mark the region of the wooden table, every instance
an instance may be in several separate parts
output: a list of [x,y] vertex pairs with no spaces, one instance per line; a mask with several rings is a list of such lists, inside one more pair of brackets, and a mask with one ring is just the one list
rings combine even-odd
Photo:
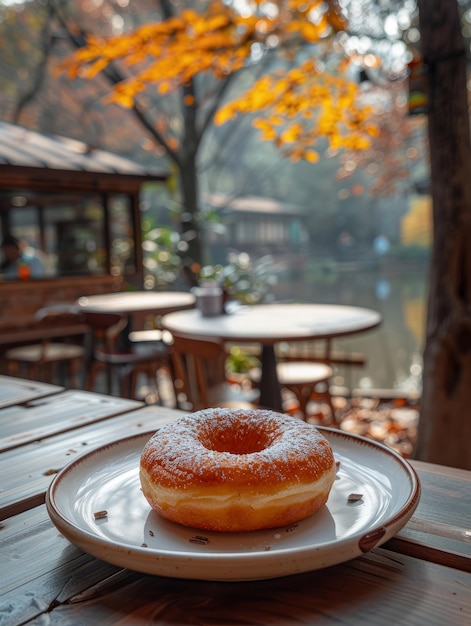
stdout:
[[[9,377],[0,375],[0,407],[6,407],[10,405],[20,404],[32,400],[55,393],[64,389],[58,386],[40,382]],[[0,424],[1,429],[1,421]]]
[[[359,558],[321,570],[270,580],[243,582],[209,582],[151,576],[116,567],[82,552],[66,540],[51,523],[43,503],[47,488],[56,472],[70,461],[89,451],[122,437],[154,430],[178,417],[181,412],[160,407],[144,407],[136,402],[131,410],[126,401],[119,407],[111,397],[112,407],[108,415],[100,414],[86,424],[79,422],[65,432],[59,427],[0,454],[0,513],[0,553],[2,557],[2,584],[0,590],[0,623],[4,626],[16,626],[23,623],[74,624],[158,624],[162,626],[193,624],[246,624],[290,626],[313,625],[377,626],[386,623],[415,626],[467,626],[471,621],[471,472],[422,463],[413,463],[421,479],[423,491],[419,505],[409,523],[390,541]],[[63,392],[58,392],[57,399],[66,399]],[[49,422],[44,414],[43,426]],[[7,382],[0,379],[0,388]]]
[[262,344],[260,392],[259,405],[278,411],[282,411],[282,402],[276,367],[275,344],[285,341],[298,341],[336,338],[368,331],[380,325],[382,318],[378,312],[363,308],[337,305],[299,304],[274,304],[242,307],[233,313],[204,318],[198,310],[177,312],[165,316],[162,320],[162,326],[171,332],[175,331],[202,338],[215,338],[235,342],[256,342]]

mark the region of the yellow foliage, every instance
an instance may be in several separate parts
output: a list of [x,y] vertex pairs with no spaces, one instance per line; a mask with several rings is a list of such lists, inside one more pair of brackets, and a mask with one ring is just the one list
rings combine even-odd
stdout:
[[320,37],[322,30],[317,26],[309,22],[306,22],[301,25],[300,33],[305,40],[309,42],[314,43],[318,41]]
[[[325,41],[332,33],[344,29],[346,25],[336,0],[273,0],[277,10],[270,12],[264,11],[262,0],[254,0],[246,7],[252,12],[239,13],[234,5],[217,0],[205,4],[205,8],[183,10],[178,15],[159,22],[144,24],[131,33],[105,39],[89,36],[86,45],[64,63],[63,68],[70,77],[83,76],[91,79],[113,62],[121,62],[132,71],[132,76],[116,86],[106,100],[128,108],[133,106],[136,98],[153,84],[162,97],[189,84],[197,75],[211,74],[218,79],[226,77],[244,67],[251,57],[254,44],[271,46],[274,40],[295,60],[297,47],[291,44],[304,40],[310,43]],[[340,77],[345,69],[341,62],[336,76],[321,71],[315,59],[311,59],[298,66],[263,77],[238,98],[221,107],[215,115],[215,123],[221,125],[241,114],[259,114],[252,125],[260,131],[262,139],[273,141],[294,161],[303,158],[312,163],[318,160],[318,154],[314,147],[319,139],[326,139],[332,148],[365,149],[378,131],[368,120],[369,111],[356,106],[357,87]],[[178,143],[174,137],[168,136],[169,149],[176,149]],[[195,104],[194,97],[186,95],[183,103],[188,106]]]
[[302,132],[302,128],[301,124],[293,124],[281,133],[281,139],[283,143],[293,143],[299,140]]
[[227,106],[223,108],[218,110],[215,116],[215,121],[216,125],[222,125],[231,119],[233,119],[235,114],[231,111],[230,107]]
[[261,135],[264,140],[274,140],[276,137],[276,133],[273,128],[271,124],[264,119],[258,118],[253,121],[252,124],[254,127],[261,131]]
[[319,155],[316,151],[312,150],[306,150],[304,154],[304,159],[312,163],[319,161]]
[[410,205],[410,209],[403,218],[401,224],[401,240],[403,244],[410,245],[429,246],[431,242],[433,229],[432,220],[432,210],[430,196],[420,196],[412,199]]

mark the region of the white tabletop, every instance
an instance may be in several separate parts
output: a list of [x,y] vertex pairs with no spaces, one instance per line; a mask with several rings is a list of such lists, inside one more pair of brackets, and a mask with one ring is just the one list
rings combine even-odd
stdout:
[[114,313],[151,312],[162,315],[173,311],[192,308],[195,304],[195,298],[190,292],[173,292],[169,291],[165,292],[145,291],[130,291],[126,292],[119,292],[80,297],[77,304],[84,310],[93,312]]
[[336,305],[312,304],[273,304],[242,307],[233,313],[204,318],[199,310],[183,311],[172,313],[163,317],[162,326],[172,332],[177,332],[209,338],[218,338],[224,340],[254,341],[269,345],[281,341],[327,338],[349,335],[375,328],[381,323],[382,317],[378,312],[364,308]]

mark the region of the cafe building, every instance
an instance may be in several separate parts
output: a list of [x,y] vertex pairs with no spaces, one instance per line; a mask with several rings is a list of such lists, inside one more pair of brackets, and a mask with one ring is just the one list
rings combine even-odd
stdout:
[[166,171],[143,166],[123,157],[97,149],[93,149],[80,141],[44,135],[0,120],[0,240],[14,237],[26,257],[35,258],[36,266],[42,269],[31,276],[27,268],[7,269],[8,263],[4,252],[0,261],[3,267],[0,271],[0,328],[25,325],[37,309],[50,303],[72,301],[81,296],[120,290],[126,284],[141,287],[143,276],[139,199],[144,183],[167,180]]

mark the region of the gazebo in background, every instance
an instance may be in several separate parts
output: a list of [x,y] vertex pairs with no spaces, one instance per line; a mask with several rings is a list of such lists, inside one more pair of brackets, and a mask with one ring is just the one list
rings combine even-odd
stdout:
[[53,136],[48,136],[0,121],[0,240],[9,232],[42,258],[45,276],[30,280],[0,280],[0,329],[13,326],[24,327],[35,311],[45,304],[75,300],[78,296],[121,290],[125,284],[142,287],[143,272],[139,199],[142,185],[149,182],[165,181],[169,175],[165,171],[143,166],[130,160],[105,151],[94,149],[79,141]]
[[203,198],[207,206],[218,211],[224,219],[225,229],[208,233],[208,241],[217,262],[223,263],[229,249],[246,252],[254,259],[269,255],[279,262],[289,265],[293,268],[303,267],[309,248],[309,231],[305,209],[270,198],[249,196],[232,198],[223,194],[208,194]]

